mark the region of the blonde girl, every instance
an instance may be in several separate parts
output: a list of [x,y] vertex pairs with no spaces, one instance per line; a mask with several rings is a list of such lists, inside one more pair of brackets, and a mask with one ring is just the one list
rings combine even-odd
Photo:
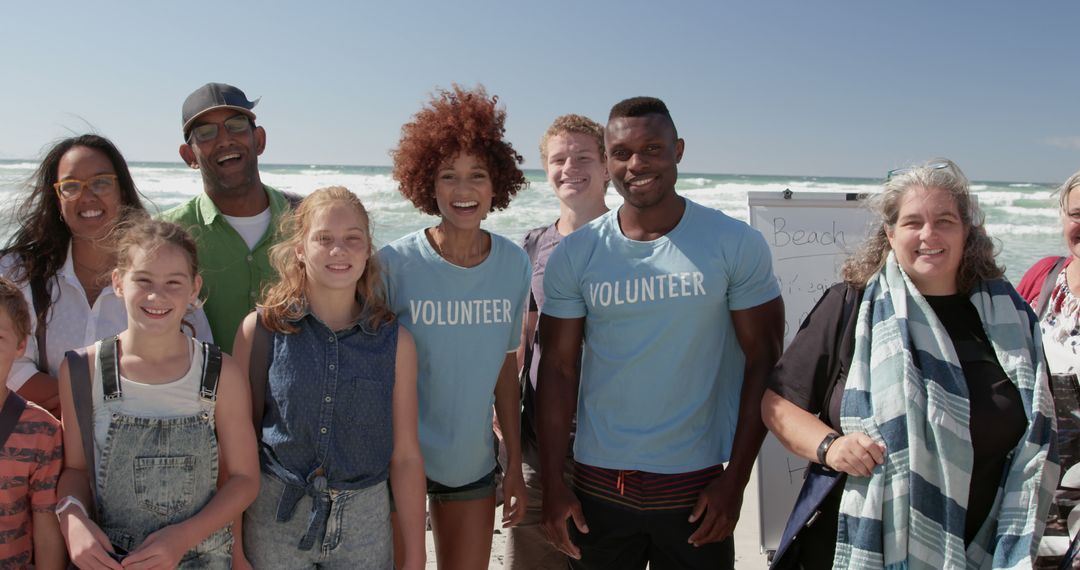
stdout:
[[[254,568],[287,567],[393,568],[394,558],[387,480],[393,485],[404,548],[397,567],[419,570],[424,567],[424,471],[417,435],[416,354],[411,334],[400,326],[385,302],[367,212],[358,198],[344,187],[315,190],[282,224],[283,241],[271,248],[270,259],[281,280],[266,291],[260,311],[248,315],[237,334],[234,353],[243,364],[266,367],[249,373],[266,375],[265,391],[255,394],[263,490],[244,516],[244,552]],[[267,352],[269,363],[256,363],[250,356],[259,347]]]

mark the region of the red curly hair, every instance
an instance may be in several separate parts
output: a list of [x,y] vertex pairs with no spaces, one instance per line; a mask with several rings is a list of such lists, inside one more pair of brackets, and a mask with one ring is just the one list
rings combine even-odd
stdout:
[[400,192],[420,211],[432,215],[440,215],[435,195],[435,178],[439,167],[463,152],[475,156],[484,163],[492,180],[493,190],[492,211],[504,209],[508,206],[512,197],[528,183],[519,167],[524,158],[504,139],[506,111],[496,108],[497,97],[489,97],[483,85],[467,91],[455,83],[452,90],[440,90],[414,117],[412,121],[403,125],[398,148],[392,152],[394,165],[393,178],[398,181]]

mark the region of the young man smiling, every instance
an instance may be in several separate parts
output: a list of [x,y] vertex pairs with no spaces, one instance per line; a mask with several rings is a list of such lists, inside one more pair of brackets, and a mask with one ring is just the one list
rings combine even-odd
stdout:
[[[572,568],[732,568],[734,563],[733,531],[756,454],[766,433],[759,412],[765,379],[782,350],[783,307],[765,239],[746,224],[676,194],[677,167],[685,148],[666,107],[660,99],[637,97],[613,106],[606,129],[607,168],[624,205],[564,238],[549,259],[544,280],[545,303],[540,316],[539,425],[544,532],[555,546],[570,556]],[[575,408],[577,412],[573,493],[562,480],[560,469],[568,448],[568,433]]]
[[220,83],[209,83],[189,94],[182,107],[182,128],[184,140],[179,149],[180,156],[191,168],[199,170],[203,178],[204,193],[162,214],[163,219],[183,225],[191,232],[197,243],[201,271],[204,281],[201,297],[206,301],[204,308],[217,345],[230,354],[237,328],[245,316],[251,311],[264,284],[275,277],[268,259],[268,250],[278,239],[276,228],[281,215],[288,209],[290,200],[286,195],[262,183],[258,170],[258,159],[267,144],[264,127],[256,126],[253,110],[258,101],[249,101],[243,91],[233,86]]
[[531,570],[566,569],[566,557],[545,540],[541,531],[541,504],[540,465],[536,437],[535,391],[540,352],[535,332],[539,313],[544,304],[543,277],[548,258],[563,237],[608,211],[604,198],[610,177],[606,168],[603,126],[582,115],[568,114],[556,118],[543,136],[540,145],[541,160],[547,179],[559,201],[560,215],[555,222],[534,229],[527,233],[523,245],[530,258],[533,271],[519,363],[523,380],[522,439],[523,473],[529,497],[529,506],[521,523],[509,529],[504,566],[508,570]]

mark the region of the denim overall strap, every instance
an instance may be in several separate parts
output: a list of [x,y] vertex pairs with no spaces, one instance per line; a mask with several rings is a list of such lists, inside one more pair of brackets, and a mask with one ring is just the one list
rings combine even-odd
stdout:
[[202,342],[201,347],[203,354],[203,359],[202,376],[200,384],[200,398],[206,401],[212,402],[216,401],[216,395],[222,362],[222,354],[220,348],[216,345],[204,342]]
[[99,359],[102,376],[101,380],[103,389],[104,399],[107,402],[120,399],[122,395],[119,377],[118,346],[118,336],[114,336],[101,340]]
[[[219,451],[214,422],[214,414],[217,379],[206,379],[206,372],[215,368],[212,363],[199,365],[195,360],[201,357],[205,360],[214,350],[205,347],[191,355],[194,372],[201,375],[197,393],[192,384],[186,385],[193,401],[199,402],[200,411],[192,415],[161,418],[129,415],[123,411],[128,397],[121,398],[116,339],[103,340],[98,353],[105,399],[104,406],[110,416],[106,440],[101,450],[97,470],[101,494],[99,505],[99,525],[115,546],[129,550],[137,548],[151,533],[195,516],[211,499],[216,492],[219,469]],[[181,568],[226,568],[231,557],[232,533],[228,526],[215,532],[186,553],[180,563]],[[210,399],[203,398],[204,391],[209,391]]]

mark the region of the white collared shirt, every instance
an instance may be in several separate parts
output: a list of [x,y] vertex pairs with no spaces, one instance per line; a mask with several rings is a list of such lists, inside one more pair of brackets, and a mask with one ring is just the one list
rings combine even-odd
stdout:
[[[75,273],[69,242],[67,257],[64,264],[50,284],[49,290],[53,298],[46,333],[47,354],[50,375],[56,377],[66,351],[92,345],[98,340],[118,334],[127,328],[127,315],[123,299],[115,295],[111,284],[104,286],[92,307],[88,303],[85,291]],[[7,386],[13,390],[17,390],[38,371],[37,364],[38,348],[35,333],[37,328],[36,311],[33,306],[31,289],[28,282],[19,285],[30,310],[31,330],[24,356],[15,361],[7,377]],[[195,328],[197,338],[209,342],[214,342],[204,311],[199,307],[188,319]],[[21,261],[17,256],[0,257],[0,275],[10,278],[20,272],[16,269]]]

